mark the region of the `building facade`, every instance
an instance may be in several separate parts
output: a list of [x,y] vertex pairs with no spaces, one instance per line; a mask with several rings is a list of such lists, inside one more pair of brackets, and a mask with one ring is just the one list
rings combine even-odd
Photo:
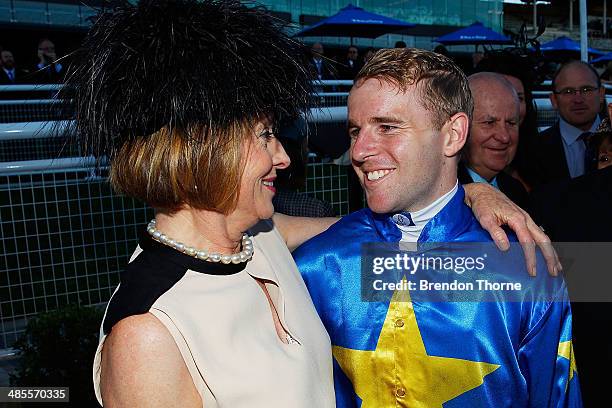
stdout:
[[[503,25],[503,0],[353,0],[353,5],[361,7],[368,11],[412,23],[418,25],[405,35],[385,35],[376,40],[360,39],[354,39],[355,44],[364,46],[383,47],[392,46],[397,40],[403,40],[410,46],[431,49],[436,44],[432,41],[438,36],[454,30],[458,27],[470,25],[476,21],[480,21],[486,26],[496,31],[501,32]],[[260,2],[276,12],[289,14],[292,22],[302,25],[309,25],[321,18],[330,16],[348,4],[349,0],[264,0]],[[335,39],[325,38],[324,41],[334,44],[341,44],[348,43],[349,39]],[[313,41],[316,39],[306,39],[306,41]]]
[[[386,35],[375,40],[355,39],[355,44],[362,46],[385,47],[392,45],[399,40],[403,40],[410,46],[425,48],[431,48],[435,37],[447,33],[457,27],[469,25],[476,21],[480,21],[486,26],[500,32],[503,26],[503,0],[352,0],[353,4],[369,11],[412,23],[417,24],[415,29],[405,35]],[[0,28],[6,36],[7,29],[28,27],[48,30],[75,29],[86,29],[90,24],[90,19],[100,7],[109,6],[109,2],[98,0],[85,1],[71,0],[34,1],[28,0],[0,0]],[[348,4],[351,0],[259,0],[259,2],[278,14],[283,18],[295,24],[296,30],[300,27],[312,24],[335,13]],[[324,38],[326,43],[342,46],[349,43],[349,39],[333,38]],[[311,38],[305,42],[317,41],[321,39]]]

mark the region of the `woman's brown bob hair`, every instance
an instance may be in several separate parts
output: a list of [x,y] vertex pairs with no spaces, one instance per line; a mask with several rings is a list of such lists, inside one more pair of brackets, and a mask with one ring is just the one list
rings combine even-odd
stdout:
[[215,211],[226,214],[232,211],[237,203],[242,173],[242,158],[246,152],[244,141],[249,141],[254,128],[253,123],[235,124],[226,129],[212,130],[202,125],[194,127],[185,133],[165,127],[154,133],[125,143],[118,149],[110,167],[110,182],[115,190],[126,195],[142,200],[154,208],[174,212],[186,206],[198,209]]

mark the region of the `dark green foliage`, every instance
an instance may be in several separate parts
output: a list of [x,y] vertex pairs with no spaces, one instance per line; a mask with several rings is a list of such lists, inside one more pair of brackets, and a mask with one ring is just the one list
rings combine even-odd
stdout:
[[[93,390],[92,373],[92,368],[95,351],[97,347],[99,326],[103,316],[103,310],[93,307],[68,306],[58,310],[41,314],[29,320],[26,330],[14,346],[19,351],[19,364],[16,370],[10,377],[11,386],[57,386],[70,387],[70,406],[81,407],[97,406]],[[64,403],[56,405],[64,407],[69,406]]]

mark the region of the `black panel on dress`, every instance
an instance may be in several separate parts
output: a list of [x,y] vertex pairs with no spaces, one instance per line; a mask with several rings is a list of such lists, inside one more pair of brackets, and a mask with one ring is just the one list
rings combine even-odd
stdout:
[[185,274],[188,269],[205,274],[220,275],[230,275],[242,271],[246,266],[246,262],[238,264],[226,264],[203,261],[180,252],[156,241],[145,230],[140,236],[139,245],[143,251],[120,273],[120,286],[110,301],[103,324],[103,330],[105,334],[109,334],[115,324],[126,317],[146,313],[158,298],[178,282]]

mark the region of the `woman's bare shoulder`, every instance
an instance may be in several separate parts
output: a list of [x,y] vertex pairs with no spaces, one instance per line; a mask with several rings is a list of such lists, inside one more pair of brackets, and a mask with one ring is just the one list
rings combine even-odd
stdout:
[[201,407],[202,403],[183,358],[170,332],[153,314],[147,313],[124,318],[117,323],[105,340],[102,352],[100,385],[104,407],[122,406],[173,407]]

